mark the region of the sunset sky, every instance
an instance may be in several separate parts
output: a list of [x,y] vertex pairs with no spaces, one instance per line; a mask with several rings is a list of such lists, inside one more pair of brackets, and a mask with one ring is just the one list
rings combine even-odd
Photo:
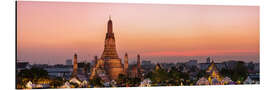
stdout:
[[237,6],[193,5],[182,5],[150,4],[128,4],[106,3],[93,3],[57,2],[33,2],[19,1],[17,4],[17,48],[18,60],[23,60],[38,63],[64,63],[66,59],[71,59],[74,53],[77,52],[79,56],[80,60],[87,59],[92,59],[95,55],[99,56],[102,54],[104,47],[104,42],[108,19],[110,15],[113,22],[113,30],[115,35],[118,54],[122,59],[126,51],[130,57],[134,57],[138,53],[144,56],[259,56],[259,6]]

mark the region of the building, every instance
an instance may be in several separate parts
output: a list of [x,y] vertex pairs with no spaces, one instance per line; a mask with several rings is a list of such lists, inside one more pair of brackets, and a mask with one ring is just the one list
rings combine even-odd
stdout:
[[90,77],[90,79],[92,79],[96,76],[98,76],[103,73],[100,73],[105,71],[105,73],[110,80],[116,80],[118,78],[119,74],[124,74],[124,66],[121,61],[121,60],[118,56],[116,49],[115,39],[113,31],[113,24],[110,16],[107,26],[107,31],[106,35],[105,40],[104,50],[100,58],[100,59],[97,60],[96,63],[92,69],[92,73]]
[[77,60],[77,54],[75,52],[73,62],[73,69],[72,76],[77,76],[77,71],[78,67]]
[[162,69],[161,65],[158,63],[155,65],[155,69],[156,71]]
[[30,67],[32,66],[28,63],[30,62],[16,62],[16,69],[19,73],[21,70],[28,69],[32,68]]
[[190,60],[184,64],[187,65],[185,66],[192,67],[193,66],[197,66],[197,62],[199,61],[195,60]]
[[140,74],[141,68],[141,61],[140,63],[141,59],[140,61],[140,56],[141,55],[137,54],[137,65],[138,71]]
[[210,63],[210,57],[207,57],[206,62],[206,63]]
[[145,72],[149,72],[153,70],[155,66],[155,64],[152,64],[150,60],[149,61],[145,61],[145,60],[141,62],[141,69],[145,70],[143,71]]
[[208,75],[209,76],[208,79],[210,81],[210,85],[211,84],[215,83],[211,80],[215,79],[220,82],[221,80],[221,78],[218,70],[213,60],[210,65],[206,71],[206,72]]
[[[226,62],[220,63],[215,63],[215,67],[219,70],[222,70],[223,68],[232,69],[234,67],[235,63],[231,64],[231,62],[236,62],[234,61],[230,61]],[[207,63],[200,63],[198,66],[200,70],[204,70],[208,69],[211,64],[212,64],[211,61],[210,57],[207,57],[206,62]]]
[[107,25],[107,31],[105,39],[105,43],[104,50],[102,54],[100,59],[103,60],[104,60],[104,66],[105,70],[108,75],[110,79],[115,80],[117,79],[119,74],[123,74],[123,65],[120,58],[118,56],[116,49],[115,39],[113,31],[113,24],[111,19],[110,17]]
[[78,57],[76,53],[74,54],[73,65],[73,69],[72,74],[70,80],[72,81],[74,79],[78,79],[76,80],[80,81],[77,75],[78,75],[78,66],[77,59]]
[[62,77],[66,79],[71,78],[68,76],[72,75],[72,67],[68,67],[66,66],[62,67],[56,66],[50,66],[52,67],[44,68],[48,73],[49,76],[52,77]]
[[130,77],[135,78],[135,77],[140,78],[142,74],[142,72],[140,60],[140,56],[141,55],[137,54],[137,64],[132,66],[131,68]]
[[73,62],[72,64],[72,59],[67,59],[66,62],[67,67],[68,66],[72,66]]
[[142,65],[147,65],[147,66],[152,64],[151,61],[142,61]]
[[206,70],[206,74],[208,74],[204,77],[202,77],[195,83],[198,85],[222,85],[227,84],[231,84],[234,82],[228,77],[226,77],[224,78],[220,76],[219,71],[217,67],[214,62],[213,60]]
[[81,83],[83,82],[87,82],[89,78],[86,71],[84,70],[85,68],[85,66],[87,66],[85,62],[82,62],[78,63],[77,59],[78,57],[76,53],[74,54],[73,65],[73,69],[72,74],[69,80],[70,83],[75,83],[79,85],[83,84]]
[[128,62],[128,55],[129,54],[125,53],[124,62],[124,72],[127,76],[128,72],[128,65],[129,67]]

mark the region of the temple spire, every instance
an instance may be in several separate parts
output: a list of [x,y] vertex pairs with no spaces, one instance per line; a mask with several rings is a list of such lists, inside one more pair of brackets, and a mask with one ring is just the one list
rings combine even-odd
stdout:
[[78,58],[77,53],[74,54],[73,64],[73,68],[72,77],[77,77],[77,68],[78,70],[77,58],[77,56]]
[[140,58],[140,54],[137,54],[137,66],[138,74],[140,77],[141,69],[141,63],[139,62],[141,62]]
[[122,74],[124,74],[123,67],[123,65],[120,58],[119,58],[117,53],[116,48],[115,40],[113,30],[113,24],[111,18],[111,16],[110,16],[108,21],[107,30],[105,41],[104,50],[101,56],[100,61],[105,61],[103,62],[104,68],[104,69],[108,75],[109,77],[109,79],[113,80],[117,80],[119,75]]
[[128,55],[126,51],[124,59],[124,74],[126,74],[127,76],[128,72]]
[[111,15],[109,15],[109,20],[107,26],[108,24],[107,29],[107,33],[113,33],[113,26],[111,18]]
[[107,31],[105,39],[105,45],[103,53],[101,57],[101,59],[119,59],[118,56],[116,49],[115,40],[114,34],[113,31],[113,24],[111,18],[111,16],[109,16],[109,20],[107,24]]

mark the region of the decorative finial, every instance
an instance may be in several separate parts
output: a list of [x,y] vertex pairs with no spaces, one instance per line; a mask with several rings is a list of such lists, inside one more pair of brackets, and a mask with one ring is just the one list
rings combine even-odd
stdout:
[[112,10],[113,9],[109,8],[109,20],[111,20],[111,16]]
[[77,55],[78,51],[78,49],[76,48],[74,48],[74,54]]

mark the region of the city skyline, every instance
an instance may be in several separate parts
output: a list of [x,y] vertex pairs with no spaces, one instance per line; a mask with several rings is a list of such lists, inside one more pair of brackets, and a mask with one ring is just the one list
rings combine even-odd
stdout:
[[[77,52],[79,56],[91,56],[100,55],[102,52],[106,28],[106,23],[110,15],[114,24],[114,30],[116,41],[116,47],[121,59],[126,51],[131,57],[140,54],[143,56],[259,56],[259,7],[253,6],[217,6],[195,5],[185,5],[139,4],[95,3],[82,3],[60,2],[18,2],[17,11],[17,50],[18,60],[22,59],[32,61],[48,62],[48,60],[59,60],[55,63],[63,62],[72,57],[73,53]],[[254,60],[259,63],[259,57],[258,60]]]

